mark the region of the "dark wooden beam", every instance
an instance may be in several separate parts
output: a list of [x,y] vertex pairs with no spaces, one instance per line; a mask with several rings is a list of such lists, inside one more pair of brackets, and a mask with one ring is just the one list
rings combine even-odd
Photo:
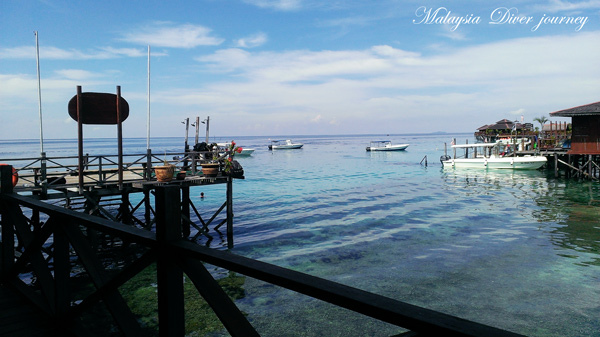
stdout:
[[221,321],[231,336],[236,337],[245,337],[260,336],[246,318],[212,276],[200,261],[189,259],[184,259],[181,262],[182,268],[186,274],[194,284],[196,288],[201,295],[207,302]]
[[182,239],[181,212],[180,192],[178,187],[174,186],[157,187],[155,197],[156,219],[156,237],[159,254],[157,262],[159,336],[168,337],[185,336],[185,318],[183,288],[183,271],[173,262],[181,259],[185,255],[179,255],[170,249],[171,243]]

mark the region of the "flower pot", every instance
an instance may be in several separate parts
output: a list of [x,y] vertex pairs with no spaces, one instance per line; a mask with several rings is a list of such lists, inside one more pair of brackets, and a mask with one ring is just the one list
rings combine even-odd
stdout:
[[177,173],[176,178],[178,180],[185,180],[186,175],[186,171],[179,171],[181,172]]
[[203,175],[207,177],[215,177],[218,175],[219,169],[219,163],[203,163],[205,164],[201,164],[202,170]]
[[154,167],[155,175],[158,181],[161,182],[168,182],[172,180],[173,178],[175,166],[173,165],[167,165],[165,166],[158,166]]

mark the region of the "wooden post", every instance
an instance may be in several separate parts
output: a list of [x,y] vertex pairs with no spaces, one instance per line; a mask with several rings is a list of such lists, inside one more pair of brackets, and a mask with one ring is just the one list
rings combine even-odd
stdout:
[[69,242],[65,233],[62,227],[62,223],[66,223],[64,225],[69,226],[68,222],[61,219],[61,225],[55,225],[54,228],[53,238],[54,252],[54,272],[55,300],[54,307],[59,316],[67,312],[70,307],[70,269],[71,271],[70,265]]
[[151,180],[152,172],[152,153],[151,149],[147,149],[146,160],[146,169],[144,173],[144,176],[145,180]]
[[155,198],[156,220],[156,237],[158,245],[157,275],[158,295],[159,336],[169,337],[184,336],[185,332],[183,285],[183,272],[173,261],[180,258],[173,255],[169,247],[170,242],[182,240],[179,188],[176,186],[157,186]]
[[[1,228],[2,234],[2,246],[0,270],[3,279],[8,276],[6,274],[11,269],[14,264],[14,248],[15,244],[14,239],[14,233],[15,235],[13,224],[8,221],[11,217],[7,214],[12,211],[13,211],[8,203],[0,200],[0,211],[2,215],[2,224]],[[0,194],[9,194],[13,193],[12,176],[12,165],[4,165],[0,167]]]
[[151,226],[151,210],[150,193],[150,189],[146,187],[145,186],[143,190],[144,198],[144,207],[145,227],[150,228]]
[[233,206],[232,201],[233,179],[230,175],[227,178],[226,202],[227,206],[226,205],[227,231],[227,239],[228,249],[232,249],[234,245],[233,238]]
[[182,196],[181,205],[181,210],[182,218],[181,216],[182,226],[182,232],[184,239],[190,236],[190,230],[191,223],[186,219],[190,219],[190,186],[181,186],[181,192]]
[[47,196],[47,188],[48,184],[47,179],[47,172],[46,153],[44,152],[41,153],[40,165],[41,167],[40,171],[41,176],[40,178],[42,183],[41,186],[42,190],[41,191],[41,195],[44,200]]
[[82,87],[77,85],[77,112],[78,134],[78,182],[79,194],[83,194],[83,172],[84,168],[83,161],[83,132],[82,113],[81,108],[82,110],[82,101],[81,103],[82,95]]
[[123,152],[122,135],[122,131],[121,100],[121,87],[117,85],[117,99],[116,106],[118,137],[118,185],[120,191],[123,187]]

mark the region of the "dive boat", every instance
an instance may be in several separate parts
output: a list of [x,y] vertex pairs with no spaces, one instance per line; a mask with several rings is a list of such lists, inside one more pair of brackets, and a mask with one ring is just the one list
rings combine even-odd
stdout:
[[302,148],[303,144],[301,143],[294,143],[290,140],[272,140],[270,145],[268,145],[269,150],[282,149],[297,149]]
[[409,145],[410,144],[406,144],[392,145],[391,141],[387,140],[384,140],[380,141],[372,141],[370,142],[370,146],[366,147],[366,151],[396,151],[405,150]]
[[[528,170],[538,169],[548,162],[546,156],[536,155],[532,155],[516,156],[514,152],[509,152],[501,142],[496,143],[480,143],[456,145],[451,146],[454,151],[454,156],[445,155],[441,156],[440,160],[444,168],[468,168],[501,169]],[[462,149],[464,153],[461,157],[456,155],[457,149]]]

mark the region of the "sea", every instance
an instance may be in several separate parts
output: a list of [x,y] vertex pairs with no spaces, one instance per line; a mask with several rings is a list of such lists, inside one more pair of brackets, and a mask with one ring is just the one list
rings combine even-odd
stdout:
[[[256,149],[252,156],[236,158],[243,167],[245,178],[235,180],[233,189],[234,225],[234,244],[231,253],[270,263],[455,316],[529,336],[600,336],[600,183],[555,177],[552,170],[516,171],[442,168],[439,159],[452,140],[475,142],[472,134],[422,134],[225,137],[210,137],[213,142],[235,141],[239,146]],[[388,336],[402,333],[404,329],[247,277],[244,284],[245,296],[235,302],[262,336]],[[203,217],[209,217],[225,200],[225,185],[192,187],[191,199]],[[0,158],[35,157],[40,153],[39,140],[0,141]],[[48,157],[77,155],[76,140],[44,140],[44,149]],[[184,137],[151,138],[151,149],[156,154],[184,151]],[[116,139],[92,139],[85,142],[84,152],[94,155],[117,154]],[[371,140],[390,140],[395,144],[411,144],[404,152],[368,152],[364,150]],[[270,139],[287,139],[305,144],[302,149],[268,151]],[[211,239],[200,235],[197,242],[215,249],[228,250],[225,237],[214,231]],[[124,139],[124,154],[146,153],[146,138]],[[225,330],[209,336],[226,336]],[[227,273],[211,267],[214,274]]]

